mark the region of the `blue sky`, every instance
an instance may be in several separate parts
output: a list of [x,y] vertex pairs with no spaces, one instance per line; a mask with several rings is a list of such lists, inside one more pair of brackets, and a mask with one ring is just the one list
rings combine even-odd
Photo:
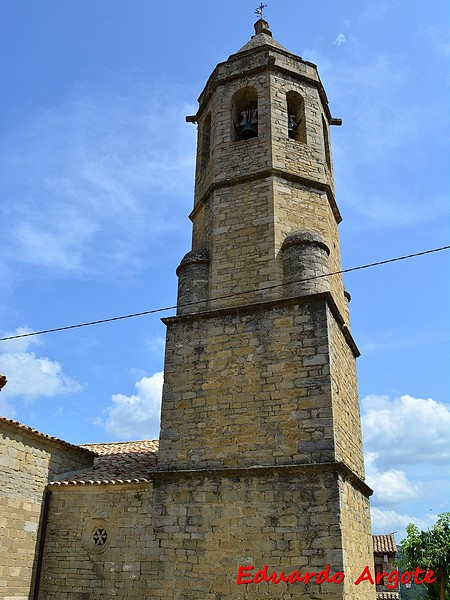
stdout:
[[[92,0],[31,2],[0,0],[0,251],[0,332],[2,336],[105,318],[175,304],[177,264],[190,247],[190,221],[186,218],[192,208],[196,131],[183,117],[196,112],[197,98],[214,66],[244,45],[253,32],[255,1],[149,3],[145,1]],[[312,2],[272,0],[265,11],[275,38],[293,52],[318,65],[334,116],[344,119],[342,128],[331,128],[338,204],[344,219],[340,230],[344,268],[449,244],[448,103],[450,40],[447,1],[437,0],[427,4],[398,1],[353,0]],[[352,331],[362,353],[358,363],[368,482],[374,489],[372,513],[374,532],[397,531],[400,540],[408,521],[428,528],[437,514],[449,509],[450,409],[448,394],[449,335],[449,251],[345,275],[345,283],[351,294]],[[0,395],[0,413],[74,443],[157,437],[165,329],[157,315],[42,336],[0,343],[0,369],[10,380]]]

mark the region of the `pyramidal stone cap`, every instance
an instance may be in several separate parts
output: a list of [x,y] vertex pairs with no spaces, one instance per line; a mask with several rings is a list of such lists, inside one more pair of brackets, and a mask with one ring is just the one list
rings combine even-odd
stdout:
[[234,54],[238,54],[264,46],[269,46],[286,53],[291,54],[284,46],[274,39],[270,30],[268,22],[263,19],[259,19],[254,25],[255,33],[247,43]]

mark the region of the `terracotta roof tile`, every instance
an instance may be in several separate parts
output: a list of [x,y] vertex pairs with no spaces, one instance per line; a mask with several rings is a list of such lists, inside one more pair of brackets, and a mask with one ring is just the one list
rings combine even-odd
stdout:
[[144,440],[142,441],[105,443],[99,444],[85,444],[84,448],[96,453],[93,468],[50,483],[50,486],[104,484],[113,484],[147,482],[151,480],[151,474],[157,467],[159,440]]
[[0,416],[0,423],[4,423],[12,428],[17,429],[50,442],[69,448],[83,452],[92,454],[96,454],[96,451],[91,448],[87,446],[82,446],[69,443],[56,437],[45,434],[31,427],[25,425],[21,423],[5,417]]
[[397,553],[397,548],[393,532],[388,534],[380,535],[372,535],[373,541],[374,553],[384,553],[382,554]]

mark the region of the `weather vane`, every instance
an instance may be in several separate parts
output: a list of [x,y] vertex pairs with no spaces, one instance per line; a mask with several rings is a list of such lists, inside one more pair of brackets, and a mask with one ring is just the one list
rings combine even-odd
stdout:
[[256,7],[255,13],[260,16],[261,19],[263,19],[263,10],[268,6],[265,4],[261,3],[258,7],[257,9]]

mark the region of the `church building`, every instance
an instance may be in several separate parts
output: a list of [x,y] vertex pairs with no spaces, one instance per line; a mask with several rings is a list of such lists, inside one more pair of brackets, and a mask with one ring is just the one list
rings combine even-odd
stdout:
[[343,289],[338,231],[341,218],[335,196],[329,128],[342,122],[332,116],[316,66],[291,53],[273,38],[267,22],[261,18],[255,25],[255,35],[241,49],[215,68],[200,96],[197,114],[185,118],[198,127],[192,247],[179,264],[177,314],[163,320],[167,328],[160,438],[156,440],[74,446],[8,419],[0,418],[0,466],[2,546],[0,552],[0,597],[6,600],[135,600],[142,599],[167,600],[376,600],[376,589],[367,581],[354,585],[365,566],[374,567],[369,507],[370,489],[365,483],[355,359],[360,355],[349,328],[349,294]]

